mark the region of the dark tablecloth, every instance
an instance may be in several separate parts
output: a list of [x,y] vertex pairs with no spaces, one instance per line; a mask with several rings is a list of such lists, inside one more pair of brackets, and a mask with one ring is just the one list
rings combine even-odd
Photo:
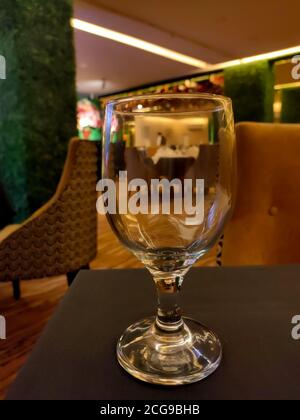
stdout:
[[291,339],[292,316],[300,313],[300,266],[283,266],[267,268],[193,268],[187,276],[183,287],[182,298],[185,314],[201,321],[216,331],[223,342],[224,358],[222,364],[214,374],[203,381],[190,385],[175,387],[166,387],[151,385],[135,380],[119,367],[115,354],[116,341],[125,328],[131,323],[153,312],[155,308],[155,291],[149,274],[144,270],[134,270],[84,271],[80,273],[50,322],[30,358],[10,390],[7,399],[136,399],[166,399],[170,400],[195,399],[300,399],[300,341]]

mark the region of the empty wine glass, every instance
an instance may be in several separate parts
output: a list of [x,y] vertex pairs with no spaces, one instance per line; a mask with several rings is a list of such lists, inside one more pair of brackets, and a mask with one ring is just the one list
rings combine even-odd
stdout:
[[103,174],[103,207],[112,228],[118,239],[138,257],[152,274],[156,286],[158,298],[158,308],[156,316],[146,318],[133,324],[123,333],[117,345],[117,358],[122,367],[135,377],[150,383],[173,385],[195,382],[210,375],[220,364],[222,353],[220,341],[214,333],[195,320],[182,318],[179,295],[184,276],[195,261],[205,254],[217,241],[232,210],[234,194],[235,168],[235,140],[232,108],[230,99],[221,96],[206,94],[168,94],[133,97],[109,102],[106,109],[104,133]]

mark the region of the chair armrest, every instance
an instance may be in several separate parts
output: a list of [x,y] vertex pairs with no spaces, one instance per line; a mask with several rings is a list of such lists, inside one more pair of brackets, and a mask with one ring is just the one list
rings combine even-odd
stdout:
[[9,225],[5,227],[5,228],[0,231],[0,244],[3,241],[13,233],[20,228],[21,225],[17,224],[13,225]]

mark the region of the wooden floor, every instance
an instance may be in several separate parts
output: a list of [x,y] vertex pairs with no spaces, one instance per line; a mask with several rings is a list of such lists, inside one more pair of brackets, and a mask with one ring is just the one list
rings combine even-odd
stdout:
[[[67,285],[65,275],[60,277],[22,282],[21,286],[22,292],[22,299],[16,303],[12,297],[11,284],[0,284],[0,314],[5,316],[7,325],[7,340],[0,340],[0,399],[4,398],[7,389],[24,363],[47,322],[55,310],[59,302],[67,290]],[[104,217],[99,216],[98,233],[99,241],[97,258],[92,263],[92,268],[114,268],[118,269],[125,268],[135,268],[142,267],[141,263],[128,251],[120,244],[112,232]],[[200,265],[210,265],[212,258],[208,258],[198,263]]]

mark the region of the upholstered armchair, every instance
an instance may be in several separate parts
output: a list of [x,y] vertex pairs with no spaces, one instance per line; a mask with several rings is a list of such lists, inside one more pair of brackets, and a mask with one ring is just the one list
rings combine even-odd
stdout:
[[300,185],[300,124],[248,123],[241,123],[236,125],[237,143],[237,154],[238,172],[236,204],[232,219],[225,230],[222,257],[222,265],[259,265],[300,263],[300,197],[299,193]]
[[94,142],[72,139],[70,143],[64,170],[56,192],[49,202],[33,214],[30,218],[20,225],[9,226],[0,232],[0,281],[4,282],[11,281],[13,285],[14,295],[17,300],[20,296],[20,280],[39,279],[63,274],[67,274],[69,285],[79,269],[87,267],[97,254],[97,224],[96,201],[97,163],[98,159],[97,146]]

